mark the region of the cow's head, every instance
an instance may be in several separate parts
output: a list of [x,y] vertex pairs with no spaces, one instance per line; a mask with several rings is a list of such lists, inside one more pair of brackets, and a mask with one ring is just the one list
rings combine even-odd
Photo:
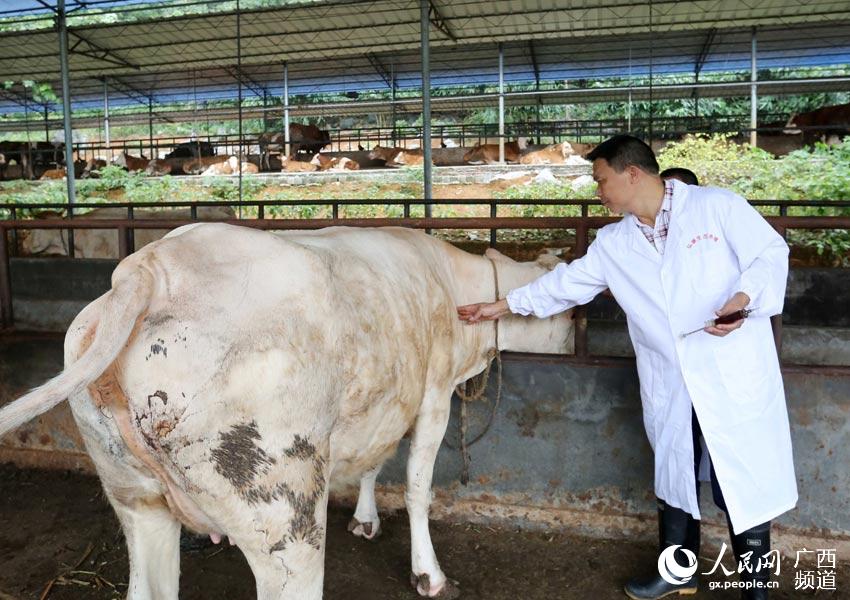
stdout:
[[391,149],[383,147],[379,145],[375,145],[371,150],[368,155],[370,160],[387,160],[387,152]]
[[465,153],[463,157],[463,161],[467,163],[478,163],[483,162],[484,158],[483,151],[480,144],[476,144],[476,145]]
[[335,162],[334,158],[333,158],[321,153],[316,153],[313,157],[309,163],[317,167],[321,170],[325,170],[332,167]]
[[[545,319],[541,319],[531,316],[510,315],[499,320],[499,345],[501,350],[553,354],[571,353],[574,349],[574,336],[572,314],[572,309]],[[523,262],[516,261],[491,248],[485,252],[485,256],[492,261],[496,268],[498,275],[500,293],[502,297],[510,290],[523,286],[556,267],[561,261],[558,256],[550,252],[543,253],[535,261]]]
[[528,138],[523,136],[521,136],[517,138],[517,144],[520,151],[521,151],[525,150],[528,146]]
[[396,156],[395,161],[397,164],[409,166],[420,166],[424,164],[424,155],[422,151],[415,151],[409,152],[403,151]]
[[575,154],[575,151],[572,146],[568,141],[565,141],[560,144],[560,148],[562,156],[565,159],[570,156]]

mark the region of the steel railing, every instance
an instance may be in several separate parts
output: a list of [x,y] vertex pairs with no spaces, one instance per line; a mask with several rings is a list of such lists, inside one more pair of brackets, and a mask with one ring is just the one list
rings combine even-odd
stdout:
[[[117,231],[119,246],[119,258],[124,258],[134,251],[132,232],[136,229],[171,229],[197,221],[198,208],[214,206],[256,207],[257,218],[218,220],[222,222],[266,230],[317,229],[332,226],[372,227],[401,226],[429,230],[456,229],[486,229],[490,231],[490,245],[496,245],[496,231],[512,229],[562,229],[575,231],[574,257],[578,258],[586,253],[592,231],[620,218],[589,214],[590,207],[599,207],[596,200],[531,200],[451,199],[431,201],[402,199],[396,200],[324,199],[308,200],[221,202],[124,203],[118,204],[77,204],[73,209],[113,207],[125,208],[128,212],[128,219],[87,219],[84,214],[68,219],[18,219],[20,211],[43,209],[68,209],[68,204],[42,204],[36,205],[0,204],[0,209],[11,212],[11,220],[0,220],[0,330],[13,327],[12,296],[10,269],[9,235],[20,230],[45,229],[113,229]],[[776,208],[779,214],[764,217],[784,236],[792,229],[850,229],[850,216],[788,216],[789,209],[820,207],[850,209],[850,201],[813,201],[757,200],[750,203],[756,206]],[[439,205],[473,205],[490,206],[490,217],[410,217],[410,207],[424,204]],[[581,216],[549,217],[498,217],[498,207],[509,205],[577,206]],[[332,207],[332,218],[265,219],[265,209],[271,206],[298,206],[323,205]],[[365,205],[400,205],[404,205],[404,215],[400,217],[378,218],[339,218],[339,207]],[[189,207],[190,219],[134,219],[134,208],[185,208]],[[587,359],[587,319],[584,307],[578,307],[574,313],[575,331],[575,357]],[[781,315],[772,319],[777,347],[781,347]]]

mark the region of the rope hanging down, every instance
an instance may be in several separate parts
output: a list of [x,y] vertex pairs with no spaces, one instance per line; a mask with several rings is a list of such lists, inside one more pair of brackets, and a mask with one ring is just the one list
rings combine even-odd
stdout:
[[[461,483],[467,486],[469,479],[469,471],[471,459],[468,449],[482,439],[490,429],[500,404],[502,384],[502,369],[501,356],[499,350],[499,333],[498,318],[494,321],[495,331],[495,346],[488,351],[487,358],[487,365],[484,371],[456,387],[455,392],[461,400],[460,417],[459,446],[454,446],[447,441],[443,442],[452,450],[460,450],[462,461]],[[480,400],[484,397],[489,380],[492,364],[495,359],[497,368],[496,396],[486,424],[482,431],[471,440],[467,440],[468,426],[468,402]],[[500,299],[498,275],[495,263],[491,259],[490,261],[493,272],[496,302]]]

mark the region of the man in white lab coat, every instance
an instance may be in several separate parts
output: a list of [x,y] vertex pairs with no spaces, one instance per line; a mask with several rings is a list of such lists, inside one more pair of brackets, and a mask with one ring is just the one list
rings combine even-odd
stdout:
[[[509,312],[543,318],[589,301],[608,287],[627,316],[629,334],[635,350],[645,429],[655,455],[655,493],[659,500],[660,550],[681,546],[662,555],[669,567],[671,554],[678,566],[679,577],[662,572],[627,582],[625,590],[630,598],[647,599],[696,592],[697,580],[694,567],[699,546],[698,472],[710,473],[715,501],[727,514],[735,555],[744,567],[741,578],[748,583],[741,598],[767,599],[768,568],[755,568],[770,549],[770,520],[795,507],[797,496],[789,426],[780,369],[769,317],[782,311],[788,269],[787,244],[745,200],[729,191],[662,180],[653,152],[644,142],[630,136],[616,136],[601,144],[589,154],[602,205],[625,218],[600,230],[585,256],[552,271],[498,301],[458,307],[458,317],[470,323],[496,319]],[[745,309],[753,309],[748,318],[713,326],[683,338],[681,333],[699,329],[707,319]]]

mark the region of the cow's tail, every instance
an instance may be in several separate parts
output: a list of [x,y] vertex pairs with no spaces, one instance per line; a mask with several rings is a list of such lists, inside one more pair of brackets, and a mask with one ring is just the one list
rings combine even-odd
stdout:
[[129,339],[138,318],[147,309],[153,287],[153,277],[148,270],[140,266],[119,278],[104,301],[96,327],[94,338],[86,351],[73,364],[67,365],[64,371],[46,383],[0,409],[0,437],[57,405],[67,398],[81,391],[97,379],[112,363],[124,348]]

